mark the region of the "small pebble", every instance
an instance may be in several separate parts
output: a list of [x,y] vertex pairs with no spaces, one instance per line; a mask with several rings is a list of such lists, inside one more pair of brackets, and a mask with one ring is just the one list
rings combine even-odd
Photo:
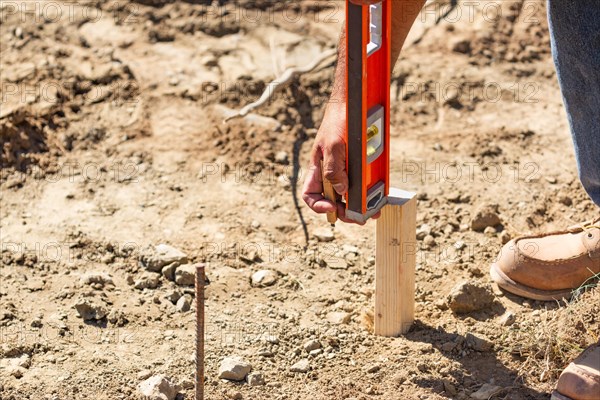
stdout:
[[334,240],[335,238],[334,233],[332,229],[327,227],[321,227],[316,229],[313,233],[317,240],[321,242],[329,242]]
[[180,386],[171,382],[170,378],[163,375],[155,375],[138,384],[138,392],[147,400],[175,400],[175,398],[181,389]]
[[310,340],[303,345],[305,351],[309,353],[314,350],[322,348],[321,347],[321,345],[319,341],[315,340]]
[[331,312],[327,314],[326,319],[331,323],[335,325],[349,324],[352,315],[346,312]]
[[307,359],[301,359],[301,360],[297,362],[290,367],[290,371],[292,372],[301,373],[305,373],[309,371],[310,367],[309,360]]
[[289,163],[288,153],[284,151],[280,151],[275,154],[275,158],[274,159],[276,163],[285,165]]
[[255,287],[264,287],[271,286],[276,283],[278,278],[277,273],[271,270],[261,270],[254,273],[251,278],[251,285]]
[[516,317],[513,311],[507,310],[499,319],[498,321],[500,325],[504,326],[508,326],[512,325],[515,321]]
[[263,374],[258,372],[252,372],[254,373],[249,373],[246,378],[246,380],[249,386],[261,386],[265,385],[265,380]]
[[246,361],[240,357],[226,357],[221,361],[218,372],[218,377],[221,379],[225,379],[235,381],[243,381],[250,372],[252,368],[251,364]]
[[178,285],[187,286],[193,286],[195,283],[195,274],[196,266],[193,264],[185,264],[177,267],[175,271],[175,281]]
[[190,310],[191,302],[191,296],[187,294],[179,298],[176,304],[176,308],[178,312],[182,313],[186,312]]
[[477,283],[470,283],[466,281],[462,281],[453,287],[448,296],[448,306],[454,313],[461,314],[467,313],[487,308],[491,306],[495,297],[491,292],[490,288],[486,285],[485,286]]

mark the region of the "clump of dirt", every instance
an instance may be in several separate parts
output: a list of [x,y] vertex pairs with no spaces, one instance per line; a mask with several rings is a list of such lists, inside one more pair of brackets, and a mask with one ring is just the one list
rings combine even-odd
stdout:
[[53,115],[46,115],[35,118],[23,108],[0,120],[0,142],[2,149],[0,156],[0,168],[6,171],[11,169],[22,172],[31,172],[31,166],[37,166],[45,170],[50,170],[52,163],[61,153],[60,145],[53,133],[56,126],[53,122]]

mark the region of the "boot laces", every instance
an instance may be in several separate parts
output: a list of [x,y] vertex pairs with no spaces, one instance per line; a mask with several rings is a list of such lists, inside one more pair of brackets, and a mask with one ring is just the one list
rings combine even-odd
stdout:
[[598,219],[589,221],[584,223],[580,225],[581,229],[585,232],[589,238],[593,237],[592,229],[597,228],[595,229],[600,229],[600,218]]

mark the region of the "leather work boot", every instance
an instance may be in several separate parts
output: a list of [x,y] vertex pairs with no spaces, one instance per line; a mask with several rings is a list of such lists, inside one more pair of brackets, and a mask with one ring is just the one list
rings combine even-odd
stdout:
[[600,400],[600,342],[589,347],[571,363],[567,367],[562,373],[559,378],[556,389],[552,394],[551,400]]
[[570,299],[573,290],[579,287],[591,278],[600,273],[600,218],[583,224],[571,227],[564,231],[520,237],[512,240],[503,247],[497,259],[492,265],[490,271],[492,280],[507,291],[520,296],[536,300],[553,300]]

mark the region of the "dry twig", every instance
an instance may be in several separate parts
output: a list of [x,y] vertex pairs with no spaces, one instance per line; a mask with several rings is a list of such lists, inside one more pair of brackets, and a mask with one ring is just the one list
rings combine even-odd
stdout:
[[275,92],[279,88],[290,81],[296,74],[306,73],[311,71],[323,62],[323,61],[337,53],[337,49],[331,49],[324,52],[309,64],[303,67],[292,67],[285,70],[281,76],[267,85],[267,87],[259,99],[245,106],[236,113],[226,118],[224,122],[237,118],[246,116],[251,111],[267,102],[267,101]]

